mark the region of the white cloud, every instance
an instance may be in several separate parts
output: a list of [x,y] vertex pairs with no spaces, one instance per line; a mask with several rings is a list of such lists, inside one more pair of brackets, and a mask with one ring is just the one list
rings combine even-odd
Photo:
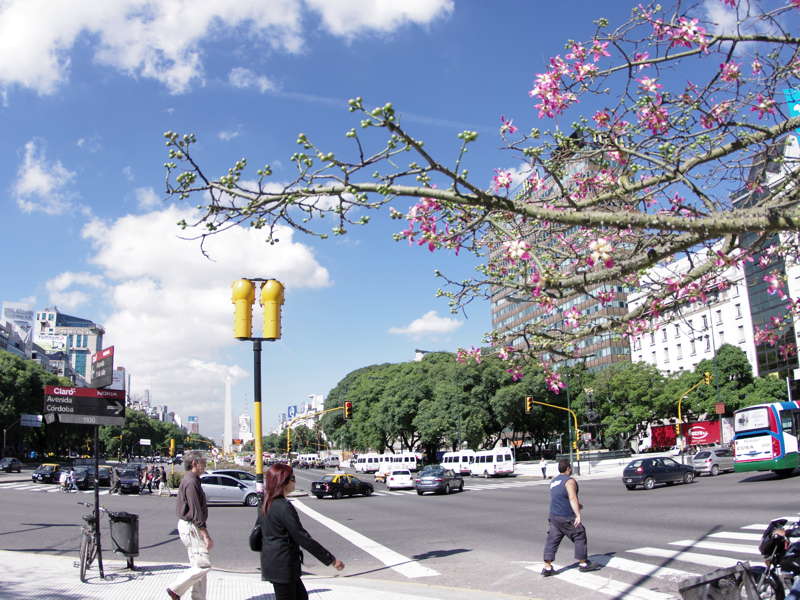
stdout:
[[[771,21],[751,18],[740,24],[740,17],[737,12],[738,8],[729,7],[718,0],[705,0],[703,7],[707,18],[713,25],[709,29],[713,35],[742,33],[746,34],[758,34],[771,35],[781,33]],[[748,48],[752,47],[752,43],[741,43],[736,45],[735,54],[741,55],[747,52]]]
[[447,334],[454,331],[462,326],[463,322],[450,318],[438,316],[437,311],[429,311],[419,318],[414,320],[405,327],[393,327],[388,330],[390,334],[407,335],[417,338],[425,336]]
[[102,276],[85,272],[65,272],[47,281],[46,286],[49,296],[49,303],[58,306],[62,309],[72,310],[89,301],[95,296],[97,292],[88,292],[83,290],[69,289],[75,286],[82,286],[102,290],[106,287]]
[[87,138],[83,137],[79,138],[76,142],[76,146],[81,149],[83,149],[91,153],[95,153],[100,151],[102,149],[101,138],[95,135]]
[[229,141],[239,136],[240,132],[238,128],[235,130],[226,130],[220,131],[217,135],[218,138],[223,141]]
[[124,177],[125,177],[127,181],[132,182],[134,181],[135,177],[133,170],[133,169],[129,164],[122,169],[122,173]]
[[[361,32],[387,32],[407,24],[423,25],[450,14],[454,8],[454,0],[374,0],[367,2],[348,0],[270,0],[268,10],[261,0],[239,0],[225,3],[208,0],[116,0],[112,2],[33,0],[4,0],[0,5],[0,90],[19,85],[42,94],[53,94],[69,77],[72,51],[79,39],[90,46],[95,62],[134,77],[152,79],[162,84],[172,93],[182,93],[204,80],[203,42],[208,38],[230,35],[256,43],[255,52],[264,54],[264,48],[291,53],[303,50],[304,11],[313,11],[321,16],[322,26],[331,34],[349,39]],[[256,86],[268,85],[269,79],[257,75]]]
[[275,84],[268,78],[263,75],[258,75],[249,69],[241,67],[236,67],[230,71],[228,78],[230,84],[234,87],[242,89],[247,89],[254,88],[263,93],[270,91],[276,88]]
[[24,157],[17,173],[18,177],[13,187],[13,193],[21,210],[27,213],[38,211],[53,215],[62,214],[72,205],[70,199],[72,195],[67,189],[70,182],[74,179],[75,173],[65,168],[60,161],[48,162],[44,152],[38,145],[36,140],[32,140],[26,143]]
[[95,220],[86,225],[81,235],[93,244],[92,262],[102,271],[108,288],[107,303],[110,313],[103,323],[107,331],[106,343],[115,345],[119,364],[124,366],[141,382],[146,382],[157,402],[165,402],[182,416],[200,415],[203,431],[215,431],[207,425],[213,419],[219,421],[225,374],[238,379],[246,374],[242,368],[226,361],[222,354],[233,346],[230,289],[232,282],[242,276],[271,275],[282,281],[289,295],[298,288],[318,288],[332,285],[328,271],[318,263],[309,248],[293,240],[293,232],[284,228],[279,231],[280,243],[272,246],[264,242],[264,233],[250,228],[234,227],[223,235],[209,238],[205,246],[212,259],[203,258],[197,243],[178,238],[186,234],[175,225],[180,219],[192,220],[192,212],[172,205],[146,214],[124,216],[112,222]]
[[139,208],[143,210],[150,210],[162,206],[162,200],[152,187],[142,187],[134,189],[134,194]]

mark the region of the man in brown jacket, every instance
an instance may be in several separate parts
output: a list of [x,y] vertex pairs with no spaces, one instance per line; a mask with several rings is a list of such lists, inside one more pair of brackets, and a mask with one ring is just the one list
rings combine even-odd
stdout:
[[191,588],[191,600],[206,600],[207,573],[211,568],[209,553],[213,546],[213,541],[208,533],[207,526],[208,509],[205,495],[202,489],[199,477],[205,472],[206,458],[198,451],[191,451],[184,454],[183,461],[185,473],[180,484],[177,497],[176,511],[178,519],[178,530],[181,540],[187,549],[190,569],[182,572],[166,590],[170,599],[177,600]]

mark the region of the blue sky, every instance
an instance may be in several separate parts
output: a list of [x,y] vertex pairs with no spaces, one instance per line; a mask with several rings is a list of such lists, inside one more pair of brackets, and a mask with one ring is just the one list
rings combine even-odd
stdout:
[[488,304],[472,303],[467,314],[450,315],[446,300],[435,298],[434,267],[458,279],[473,272],[473,259],[425,251],[390,239],[404,224],[381,220],[342,239],[324,241],[288,234],[271,249],[257,232],[235,231],[210,243],[213,261],[203,259],[196,244],[180,240],[174,223],[192,207],[172,204],[163,194],[164,130],[198,134],[197,154],[211,175],[220,175],[238,157],[248,157],[253,168],[271,162],[277,181],[290,179],[289,160],[300,130],[330,150],[345,150],[344,132],[358,123],[346,109],[346,99],[361,95],[369,105],[393,101],[407,127],[438,155],[454,156],[457,132],[467,128],[481,132],[481,141],[470,154],[470,171],[488,186],[495,168],[514,166],[498,152],[500,115],[511,117],[523,128],[538,124],[527,90],[549,56],[561,52],[565,39],[590,37],[595,17],[605,16],[619,23],[632,3],[416,0],[371,2],[288,0],[260,3],[122,1],[62,3],[12,0],[0,3],[0,86],[2,218],[0,300],[33,302],[36,309],[55,304],[63,311],[103,323],[118,360],[134,376],[134,392],[150,388],[154,403],[165,403],[182,415],[199,415],[203,434],[221,436],[224,374],[234,375],[234,411],[249,410],[252,399],[252,355],[249,345],[231,338],[230,283],[240,275],[277,277],[287,285],[283,340],[264,347],[264,421],[271,426],[287,405],[303,403],[309,394],[326,394],[349,371],[370,364],[411,360],[415,348],[449,350],[478,344],[490,325]]

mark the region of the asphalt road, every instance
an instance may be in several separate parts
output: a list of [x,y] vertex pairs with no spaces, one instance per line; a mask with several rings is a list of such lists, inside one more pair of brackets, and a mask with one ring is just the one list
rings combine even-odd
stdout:
[[[780,480],[771,475],[727,474],[714,478],[704,477],[692,484],[629,492],[615,479],[579,479],[590,552],[596,562],[609,565],[595,574],[579,574],[572,568],[546,580],[538,574],[545,537],[549,486],[535,478],[521,477],[485,481],[468,478],[466,491],[448,496],[417,496],[414,492],[387,494],[381,483],[376,485],[377,496],[334,499],[298,498],[301,519],[310,533],[347,565],[344,575],[487,590],[523,597],[590,599],[600,597],[593,587],[605,580],[611,587],[604,597],[657,598],[677,597],[677,574],[665,569],[664,577],[647,579],[635,572],[643,566],[663,566],[693,573],[707,572],[714,568],[685,558],[653,557],[630,552],[643,546],[661,553],[678,552],[690,545],[692,553],[757,561],[758,555],[738,556],[758,542],[733,540],[733,545],[718,547],[728,532],[744,532],[743,540],[761,532],[743,527],[798,512],[797,491],[800,476]],[[0,477],[0,549],[77,555],[81,515],[86,510],[76,500],[92,501],[89,494],[46,493],[3,486]],[[103,506],[139,514],[141,561],[186,562],[186,556],[175,529],[174,499],[144,496],[102,496]],[[247,549],[247,535],[255,517],[255,509],[236,506],[211,506],[208,526],[217,546],[211,555],[217,569],[256,572],[259,557]],[[307,489],[320,472],[297,471],[298,489]],[[573,564],[571,543],[565,540],[556,562],[565,566]],[[306,570],[326,576],[333,573],[307,554]],[[615,586],[623,586],[626,593],[619,593]]]

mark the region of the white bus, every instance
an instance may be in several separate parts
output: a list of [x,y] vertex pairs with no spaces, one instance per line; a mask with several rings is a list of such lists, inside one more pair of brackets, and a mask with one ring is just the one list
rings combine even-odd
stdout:
[[474,461],[470,464],[471,475],[476,476],[489,477],[501,475],[510,475],[514,473],[515,464],[513,455],[510,448],[498,448],[491,450],[483,450],[475,453]]
[[378,471],[382,462],[382,455],[375,453],[365,453],[358,456],[352,468],[357,472],[362,473],[374,473]]
[[476,451],[469,449],[464,449],[464,450],[453,452],[445,452],[442,458],[442,464],[443,466],[463,475],[471,475],[471,466],[474,462]]

